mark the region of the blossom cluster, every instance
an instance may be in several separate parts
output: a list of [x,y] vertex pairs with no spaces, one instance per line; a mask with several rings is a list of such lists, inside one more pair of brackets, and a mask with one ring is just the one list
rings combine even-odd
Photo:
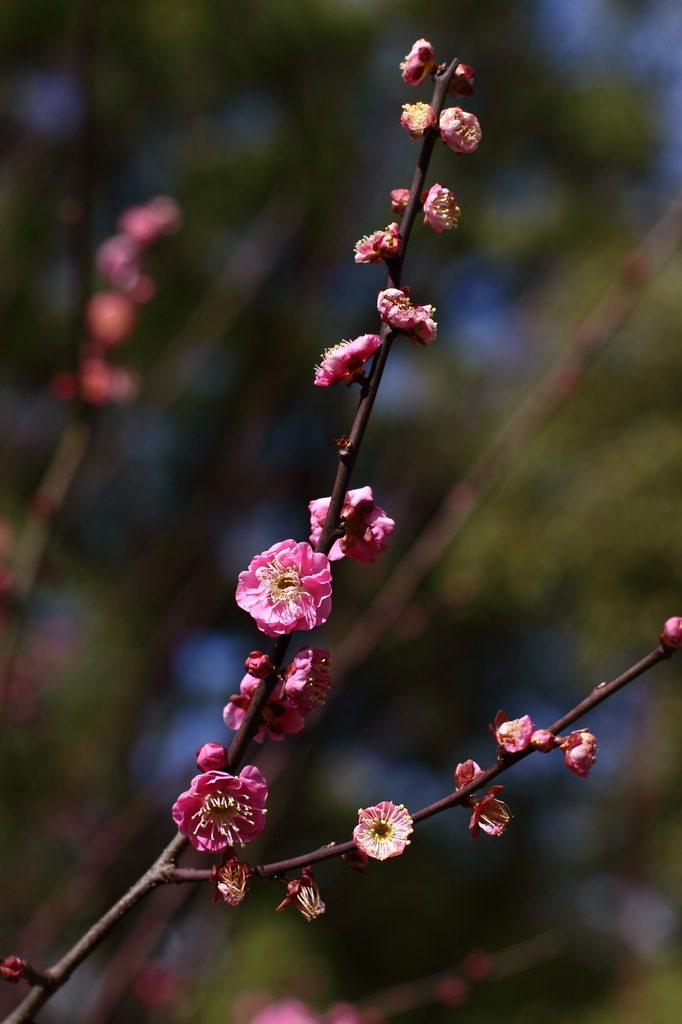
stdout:
[[134,398],[138,387],[137,374],[129,367],[112,365],[109,361],[110,352],[128,340],[136,327],[139,306],[151,300],[155,294],[155,286],[151,277],[143,271],[143,258],[146,250],[160,237],[178,231],[182,221],[180,210],[175,200],[167,196],[157,196],[144,204],[127,207],[118,219],[118,233],[105,240],[97,249],[96,260],[100,273],[110,286],[94,294],[87,303],[84,313],[85,340],[81,348],[77,373],[61,372],[52,379],[51,388],[56,397],[67,401],[79,395],[86,403],[97,406],[113,401],[124,402]]

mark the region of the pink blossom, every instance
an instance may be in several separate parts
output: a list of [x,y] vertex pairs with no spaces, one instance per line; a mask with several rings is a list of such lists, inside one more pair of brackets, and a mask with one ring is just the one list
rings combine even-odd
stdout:
[[516,753],[528,748],[535,726],[528,715],[510,721],[505,711],[499,711],[496,716],[494,725],[489,726],[490,731],[496,739],[499,746],[508,753]]
[[109,290],[97,293],[88,301],[85,312],[85,320],[87,328],[93,340],[106,347],[119,345],[131,335],[136,325],[137,315],[135,305],[129,297],[118,291]]
[[196,849],[207,852],[216,852],[236,843],[244,844],[260,835],[265,827],[265,806],[268,794],[266,780],[256,766],[246,766],[238,777],[221,771],[209,771],[194,777],[189,790],[180,794],[172,809],[173,818],[180,832],[187,837]]
[[670,651],[679,650],[682,646],[682,617],[675,616],[666,620],[660,638],[660,642],[664,649]]
[[25,963],[21,959],[14,955],[3,958],[0,957],[0,977],[11,983],[18,983],[24,975],[26,967]]
[[152,278],[145,274],[140,274],[131,282],[123,287],[126,293],[132,301],[139,305],[147,303],[153,299],[156,293],[156,287]]
[[226,767],[228,760],[228,753],[224,746],[215,742],[206,742],[196,752],[197,767],[203,772],[211,770],[221,770]]
[[181,215],[179,207],[175,200],[167,196],[159,196],[142,205],[132,206],[123,211],[119,219],[118,226],[119,230],[141,246],[148,246],[163,234],[169,234],[178,230],[181,225]]
[[349,341],[344,340],[335,346],[325,350],[321,357],[321,364],[316,367],[314,384],[327,387],[345,382],[348,387],[353,383],[364,379],[363,365],[374,353],[381,343],[380,335],[372,334],[366,334]]
[[392,288],[379,292],[377,306],[382,319],[393,328],[403,331],[414,343],[424,345],[431,343],[436,338],[437,326],[431,315],[435,312],[435,307],[428,305],[422,306],[413,304],[410,300],[408,286],[400,289]]
[[578,730],[570,733],[568,737],[557,739],[556,743],[564,752],[565,763],[572,774],[582,778],[588,778],[590,769],[596,761],[597,741],[595,736],[586,730]]
[[258,1013],[251,1019],[250,1024],[321,1024],[321,1018],[315,1011],[306,1004],[297,999],[287,998],[270,1004]]
[[403,112],[400,118],[400,125],[410,132],[411,138],[416,139],[420,138],[428,128],[436,122],[435,113],[430,103],[418,102],[414,104],[404,104],[402,108]]
[[212,898],[214,902],[223,900],[233,906],[238,906],[246,895],[248,879],[252,873],[248,863],[239,859],[231,847],[227,847],[224,851],[221,865],[213,865],[211,872],[211,880],[217,882]]
[[274,666],[272,661],[268,655],[260,651],[254,651],[247,657],[244,666],[247,672],[251,675],[257,678],[265,678],[274,672]]
[[402,188],[391,190],[391,200],[392,212],[399,215],[404,214],[411,190]]
[[[270,695],[262,714],[261,723],[254,738],[256,742],[263,743],[266,734],[275,740],[282,740],[284,734],[300,732],[305,724],[303,715],[284,695],[283,687],[277,686]],[[228,728],[237,730],[241,725],[259,681],[248,673],[240,682],[240,694],[231,696],[223,711],[223,719]]]
[[326,1024],[362,1024],[363,1019],[353,1005],[349,1003],[337,1003],[329,1007],[325,1016],[325,1020]]
[[308,866],[304,868],[301,877],[287,882],[287,895],[275,911],[281,911],[291,904],[310,922],[325,912],[325,904],[321,901],[319,889],[314,880],[312,869]]
[[530,740],[530,744],[534,749],[544,753],[551,751],[556,744],[555,736],[547,730],[543,729],[538,729],[533,732]]
[[479,145],[481,138],[481,131],[479,122],[475,115],[456,106],[445,108],[441,113],[439,123],[440,136],[443,142],[456,152],[461,153],[468,153],[474,151]]
[[433,47],[426,39],[422,38],[414,43],[410,51],[400,65],[403,79],[410,85],[419,85],[435,67],[435,56]]
[[326,555],[314,552],[308,543],[289,539],[275,544],[252,559],[247,570],[240,573],[236,596],[237,604],[253,616],[261,630],[271,637],[302,629],[311,629],[325,622],[330,613],[332,588],[329,561]]
[[126,234],[118,234],[107,239],[97,248],[96,259],[97,266],[103,276],[113,284],[119,287],[126,288],[131,286],[139,279],[140,273],[139,267],[140,249],[139,244]]
[[455,96],[472,96],[474,93],[474,78],[476,73],[474,69],[464,64],[459,64],[456,68],[448,90],[449,94]]
[[439,184],[435,184],[422,196],[424,212],[424,224],[429,225],[439,234],[456,226],[458,218],[461,212],[455,195],[447,188]]
[[462,763],[458,764],[454,774],[457,787],[460,788],[472,782],[474,778],[483,773],[481,767],[474,761],[470,759]]
[[[365,487],[353,489],[347,493],[341,513],[345,531],[344,536],[334,543],[329,553],[330,560],[338,560],[346,555],[363,564],[372,564],[380,554],[387,550],[385,539],[394,531],[395,523],[374,501],[372,487]],[[316,545],[322,533],[331,498],[326,497],[309,502],[311,517],[311,544]]]
[[324,699],[331,684],[329,673],[329,651],[304,646],[296,655],[285,671],[284,676],[286,695],[304,717],[318,705],[324,704]]
[[471,803],[472,812],[469,827],[472,838],[478,837],[481,829],[491,836],[501,836],[511,818],[511,814],[507,805],[496,798],[496,794],[503,790],[504,786],[491,786],[487,794]]
[[384,801],[376,805],[359,810],[359,822],[353,832],[353,839],[357,847],[373,859],[384,860],[402,854],[405,848],[410,842],[407,836],[413,832],[412,820],[404,805],[396,805],[389,801]]
[[384,259],[393,259],[399,255],[401,246],[400,228],[396,222],[392,222],[383,230],[378,230],[358,241],[355,246],[355,262],[362,263],[377,263]]

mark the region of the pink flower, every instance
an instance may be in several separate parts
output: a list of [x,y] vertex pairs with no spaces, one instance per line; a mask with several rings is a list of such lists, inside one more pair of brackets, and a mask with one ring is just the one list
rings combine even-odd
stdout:
[[382,319],[393,328],[404,332],[414,343],[424,345],[431,343],[436,337],[437,325],[431,317],[436,308],[430,305],[423,306],[415,305],[409,300],[409,287],[404,287],[400,289],[392,288],[379,292],[377,306]]
[[[256,742],[263,743],[266,734],[275,740],[282,740],[284,734],[300,732],[303,728],[305,723],[301,713],[283,694],[283,688],[277,686],[271,693],[266,704],[258,730],[254,738]],[[240,694],[231,696],[223,711],[223,719],[228,728],[237,730],[241,725],[259,681],[248,673],[240,682]]]
[[312,1008],[299,1000],[291,998],[287,998],[270,1004],[258,1013],[251,1019],[250,1024],[321,1024],[321,1018]]
[[582,778],[588,778],[590,769],[596,761],[597,741],[595,736],[586,730],[578,730],[570,733],[568,737],[557,739],[556,743],[564,752],[565,763],[572,774]]
[[461,212],[455,195],[448,189],[438,184],[434,184],[422,197],[424,207],[424,225],[429,225],[439,234],[456,226],[458,218]]
[[392,212],[399,215],[404,214],[410,194],[410,189],[399,188],[391,191],[391,200]]
[[674,616],[665,621],[660,637],[660,644],[668,651],[679,650],[682,646],[682,617]]
[[141,246],[148,246],[163,234],[169,234],[178,230],[181,224],[181,213],[178,205],[171,197],[159,196],[142,205],[131,206],[124,211],[119,218],[118,227],[120,231]]
[[490,731],[496,739],[499,746],[508,753],[516,753],[528,748],[535,726],[528,715],[510,721],[505,711],[499,711],[496,716],[494,725],[489,726]]
[[456,68],[448,90],[449,94],[455,96],[472,96],[474,93],[474,78],[476,73],[474,69],[464,64],[459,64]]
[[197,765],[200,771],[205,772],[211,770],[221,770],[226,767],[228,760],[228,752],[221,744],[214,742],[207,742],[197,750],[196,755]]
[[325,904],[321,901],[319,889],[314,880],[312,869],[308,866],[304,868],[301,877],[287,882],[287,895],[275,911],[281,911],[291,904],[310,922],[325,912]]
[[253,616],[261,630],[271,637],[302,629],[311,629],[325,622],[331,610],[331,573],[327,555],[314,552],[308,543],[290,539],[275,544],[252,559],[247,570],[240,573],[236,596],[237,604]]
[[274,672],[274,666],[269,656],[260,651],[253,651],[246,660],[244,666],[247,672],[251,675],[257,678],[265,678]]
[[88,301],[85,312],[85,322],[92,339],[96,342],[106,347],[119,345],[131,335],[136,325],[137,315],[135,305],[129,297],[118,291],[109,290],[97,293]]
[[468,153],[474,151],[479,145],[481,138],[481,131],[479,122],[475,115],[457,106],[446,108],[441,112],[439,124],[440,135],[443,142],[456,152],[461,153]]
[[503,802],[496,799],[496,794],[503,790],[504,786],[491,786],[487,794],[471,803],[472,812],[469,827],[472,838],[477,838],[481,829],[491,836],[500,836],[504,831],[511,817],[508,806]]
[[265,804],[268,796],[266,780],[256,766],[246,766],[238,777],[221,771],[209,771],[194,777],[189,790],[180,794],[172,809],[173,818],[180,832],[187,837],[196,849],[207,852],[216,852],[236,843],[244,844],[260,835],[265,827]]
[[373,859],[384,860],[402,854],[405,848],[410,842],[407,836],[413,832],[412,820],[404,805],[396,805],[389,801],[383,801],[377,805],[359,810],[359,822],[353,832],[353,839],[357,847]]
[[118,287],[127,288],[133,285],[138,279],[140,275],[139,263],[140,253],[139,244],[126,234],[118,234],[107,239],[97,248],[96,259],[97,267],[105,278]]
[[220,866],[214,864],[211,870],[211,880],[217,882],[212,898],[214,902],[223,900],[233,906],[239,906],[247,891],[247,883],[252,871],[248,863],[239,859],[231,847],[227,847],[223,853],[222,863]]
[[[360,487],[347,492],[341,514],[344,521],[345,535],[335,542],[329,553],[330,560],[336,560],[348,555],[363,564],[370,564],[389,547],[384,540],[394,531],[395,523],[379,506],[375,504],[371,486]],[[311,544],[316,545],[321,536],[330,502],[330,497],[312,500],[309,504],[311,516]]]
[[433,47],[426,39],[422,38],[414,43],[409,53],[400,65],[403,79],[410,85],[419,85],[435,67],[435,56]]
[[404,104],[402,108],[403,112],[400,118],[400,125],[410,132],[411,138],[416,139],[420,138],[428,128],[436,122],[436,118],[433,108],[430,103],[418,102],[414,104]]
[[286,695],[304,717],[317,706],[322,704],[331,684],[329,673],[329,651],[304,646],[296,655],[285,671],[284,678]]
[[358,241],[355,246],[355,262],[362,263],[377,263],[384,259],[392,259],[399,255],[401,244],[399,224],[393,222],[383,230],[378,230]]
[[474,761],[470,759],[465,762],[458,764],[454,774],[457,787],[460,788],[472,782],[474,778],[483,773],[481,767]]
[[352,1004],[348,1003],[337,1003],[328,1008],[325,1019],[326,1024],[362,1024],[363,1019]]
[[552,750],[556,744],[555,736],[547,730],[543,729],[538,729],[533,732],[530,741],[530,745],[536,750],[543,752],[548,752]]
[[24,975],[26,966],[24,962],[14,954],[4,958],[0,958],[0,977],[11,983],[18,983]]
[[344,340],[335,346],[325,350],[321,357],[321,364],[316,368],[314,384],[327,387],[345,382],[348,387],[353,383],[364,379],[363,365],[374,353],[381,343],[380,335],[372,334],[366,334],[349,341]]
[[129,284],[125,286],[126,294],[138,305],[144,304],[152,300],[156,293],[156,287],[152,278],[145,274],[140,274]]

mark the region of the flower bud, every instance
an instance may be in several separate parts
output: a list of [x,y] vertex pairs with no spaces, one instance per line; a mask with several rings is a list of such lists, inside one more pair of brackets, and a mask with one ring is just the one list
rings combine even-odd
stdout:
[[533,732],[530,739],[530,744],[534,749],[544,753],[551,751],[556,744],[555,736],[547,730],[543,729],[538,729]]
[[274,670],[274,666],[269,656],[260,651],[252,651],[244,663],[245,670],[251,675],[257,678],[267,678]]
[[422,37],[414,43],[409,53],[400,65],[403,79],[410,85],[419,85],[429,73],[435,69],[435,56],[432,44]]
[[682,646],[682,617],[675,616],[668,619],[664,624],[663,630],[660,636],[660,643],[663,648],[668,651],[679,650]]
[[474,85],[475,70],[469,66],[464,64],[459,64],[455,70],[448,91],[450,95],[457,96],[470,96],[474,95],[473,83]]
[[367,854],[358,848],[357,848],[341,856],[343,860],[351,869],[364,874],[364,869],[367,864],[369,859]]
[[93,340],[105,346],[116,346],[125,341],[132,333],[135,327],[137,316],[135,304],[129,297],[118,291],[109,290],[95,294],[89,301],[86,307],[85,316],[86,324]]
[[411,190],[402,188],[391,190],[391,200],[392,212],[399,215],[404,214]]
[[474,761],[470,759],[462,763],[458,764],[454,774],[457,787],[460,788],[472,782],[476,776],[482,774],[482,768]]
[[4,958],[0,958],[0,976],[11,983],[19,983],[25,972],[26,966],[21,959],[13,955]]
[[228,753],[225,747],[218,743],[214,742],[206,742],[196,752],[197,765],[200,771],[204,773],[211,770],[220,771],[228,765]]

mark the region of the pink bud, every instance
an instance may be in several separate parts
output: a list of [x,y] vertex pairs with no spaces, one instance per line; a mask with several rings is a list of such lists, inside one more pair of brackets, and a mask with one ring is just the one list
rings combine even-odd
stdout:
[[136,323],[137,315],[135,306],[132,300],[127,296],[118,291],[109,290],[97,293],[89,301],[86,307],[85,316],[86,325],[94,341],[106,346],[115,346],[120,344],[132,334]]
[[543,729],[538,729],[533,732],[530,739],[530,745],[536,750],[543,752],[548,752],[552,750],[556,744],[555,736],[547,730]]
[[579,730],[571,733],[566,737],[557,740],[556,745],[560,747],[564,752],[565,763],[571,773],[582,778],[588,778],[589,772],[596,759],[597,742],[596,737],[587,730]]
[[391,200],[392,212],[399,215],[404,214],[411,190],[402,188],[391,190]]
[[21,959],[13,955],[4,958],[0,958],[0,976],[11,983],[19,983],[25,972],[25,964]]
[[269,656],[260,651],[253,651],[245,661],[244,666],[247,672],[252,676],[259,678],[265,678],[271,674],[274,670],[274,666]]
[[197,766],[201,772],[205,772],[213,770],[219,771],[226,767],[228,763],[228,753],[225,747],[218,743],[214,742],[206,742],[198,749],[196,753]]
[[660,643],[663,648],[669,651],[679,650],[682,646],[682,617],[675,616],[668,619],[664,624],[663,630],[660,636]]
[[97,357],[83,359],[81,363],[79,374],[80,393],[84,401],[93,405],[101,405],[111,400],[112,369],[104,359]]
[[481,138],[481,130],[478,120],[475,115],[456,106],[444,109],[440,116],[439,127],[441,139],[454,151],[460,153],[468,153],[474,151],[479,145]]
[[455,96],[472,96],[474,93],[474,78],[476,73],[474,69],[464,64],[459,64],[455,71],[448,90],[449,94]]
[[436,122],[436,118],[433,108],[429,103],[420,102],[413,104],[403,104],[403,112],[400,118],[400,124],[410,132],[410,136],[414,139],[420,138],[428,128]]
[[152,278],[145,274],[141,274],[136,277],[132,283],[125,288],[126,293],[132,301],[139,305],[147,303],[153,299],[156,293],[156,287]]
[[403,79],[410,85],[419,85],[435,67],[435,56],[432,44],[422,37],[414,43],[409,53],[400,65]]
[[133,206],[123,211],[119,219],[118,226],[120,231],[140,246],[147,246],[156,240],[160,235],[173,233],[178,230],[181,224],[181,214],[177,203],[171,197],[159,196],[142,205]]
[[483,773],[481,767],[474,761],[470,759],[462,763],[458,764],[454,774],[457,787],[460,788],[468,784],[473,781],[475,777]]
[[354,870],[360,873],[365,873],[364,871],[369,859],[367,854],[358,848],[357,848],[343,855],[342,858],[346,864]]
[[118,234],[107,239],[97,248],[96,259],[97,266],[103,276],[119,287],[128,287],[139,275],[139,261],[140,251],[139,244],[126,234]]

